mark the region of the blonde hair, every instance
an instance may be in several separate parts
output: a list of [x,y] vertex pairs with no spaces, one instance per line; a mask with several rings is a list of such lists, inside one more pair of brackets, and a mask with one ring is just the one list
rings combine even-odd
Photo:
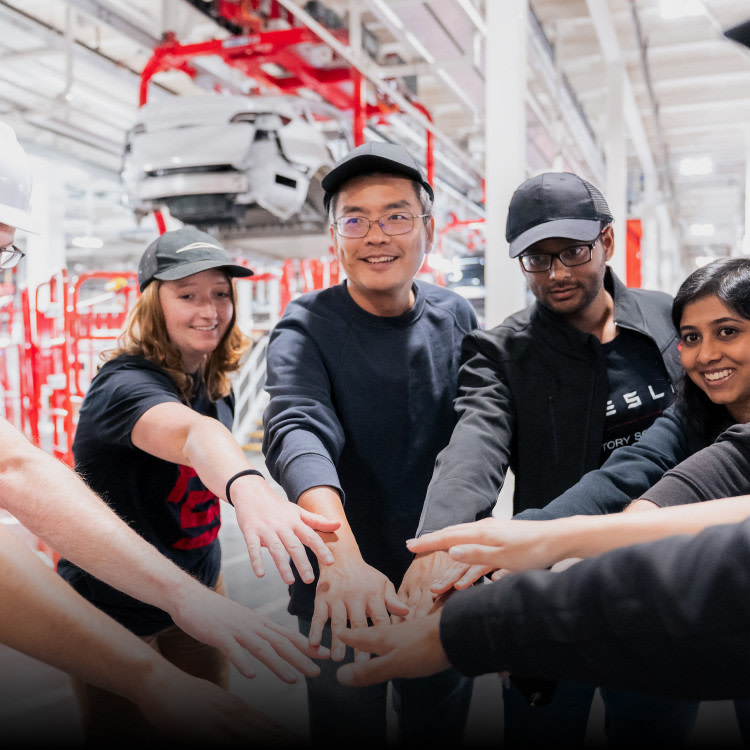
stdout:
[[[186,404],[190,403],[194,385],[192,376],[184,371],[181,353],[170,341],[158,291],[163,283],[159,280],[153,280],[145,289],[130,312],[118,341],[118,347],[103,353],[102,358],[109,360],[123,354],[141,356],[167,371],[177,385],[182,399]],[[233,310],[228,328],[215,350],[207,357],[203,371],[203,377],[209,398],[215,400],[228,395],[231,389],[231,381],[229,375],[239,369],[242,357],[251,345],[250,339],[238,328],[236,321],[236,294],[234,282],[229,278]]]

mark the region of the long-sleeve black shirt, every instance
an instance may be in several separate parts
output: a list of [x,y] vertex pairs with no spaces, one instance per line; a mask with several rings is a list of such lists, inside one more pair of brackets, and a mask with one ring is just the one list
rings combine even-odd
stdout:
[[743,523],[710,527],[695,537],[683,535],[623,548],[577,563],[563,572],[537,571],[510,575],[497,582],[455,593],[445,604],[441,618],[441,640],[451,663],[467,676],[505,670],[519,676],[577,680],[604,686],[638,690],[687,699],[750,698],[750,520]]

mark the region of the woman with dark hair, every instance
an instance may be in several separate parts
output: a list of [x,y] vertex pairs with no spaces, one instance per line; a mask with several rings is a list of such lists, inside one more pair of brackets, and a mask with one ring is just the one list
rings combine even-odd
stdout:
[[[595,515],[654,508],[655,502],[634,502],[633,498],[652,500],[660,491],[661,480],[669,478],[673,468],[699,456],[706,447],[725,439],[736,427],[750,421],[750,413],[745,412],[744,389],[750,390],[750,258],[729,258],[715,261],[694,271],[682,284],[673,301],[672,319],[680,335],[679,347],[684,373],[678,385],[675,401],[633,445],[618,448],[601,468],[585,475],[579,482],[542,509],[530,509],[517,514],[512,520],[547,520],[577,515]],[[454,587],[465,588],[495,567],[469,566]],[[750,479],[733,493],[716,494],[712,497],[750,493]],[[437,582],[433,588],[434,592],[445,593],[448,583]],[[506,523],[490,519],[486,522],[504,529]],[[454,570],[444,580],[456,580]],[[474,524],[461,524],[468,531]],[[659,505],[676,504],[676,499]]]
[[[712,262],[693,272],[681,286],[673,302],[672,319],[676,329],[681,332],[683,315],[686,307],[699,301],[712,298],[741,318],[750,319],[750,260],[746,258],[731,258]],[[699,385],[686,369],[678,389],[677,405],[689,419],[692,426],[707,442],[713,442],[724,429],[741,420],[733,419],[729,406],[722,405],[726,398],[721,395],[724,381],[703,381],[703,386]],[[686,333],[680,346],[684,367],[686,359],[693,350],[694,335]],[[711,382],[710,392],[705,389]],[[719,401],[712,400],[712,393]]]
[[[291,583],[290,554],[304,578],[312,579],[312,571],[303,545],[308,545],[325,565],[333,559],[316,530],[334,531],[339,524],[299,508],[272,491],[259,471],[254,470],[231,433],[234,405],[230,379],[250,343],[237,326],[233,277],[252,275],[249,269],[233,263],[226,252],[211,236],[188,227],[162,235],[147,248],[139,264],[140,296],[129,317],[117,347],[93,379],[81,408],[73,448],[77,472],[133,529],[194,578],[221,594],[220,497],[234,505],[256,575],[264,575],[260,549],[267,546],[283,578]],[[237,665],[239,654],[220,651],[209,633],[203,643],[186,634],[166,612],[127,596],[94,577],[67,559],[58,564],[58,572],[85,598],[146,641],[184,671],[227,688],[230,657]],[[145,738],[150,730],[135,705],[93,686],[74,682],[88,740]],[[305,639],[258,615],[257,628],[247,634],[248,649],[286,681],[294,681],[289,665],[306,665],[302,651],[313,654]],[[117,549],[101,551],[116,560]],[[249,664],[239,664],[245,674],[253,672]]]
[[[588,473],[581,481],[543,509],[522,512],[509,521],[492,518],[446,528],[409,541],[409,550],[417,554],[445,550],[455,559],[463,575],[455,569],[431,588],[436,595],[448,591],[447,581],[459,579],[454,588],[467,588],[477,579],[492,572],[495,581],[510,571],[547,568],[561,561],[589,557],[634,543],[654,541],[679,534],[695,535],[709,526],[738,523],[750,517],[750,485],[749,456],[742,460],[729,450],[734,433],[750,422],[750,258],[733,258],[715,261],[693,272],[680,287],[673,304],[672,317],[680,337],[680,353],[684,371],[674,404],[643,434],[637,444],[617,449],[601,469]],[[750,743],[750,702],[737,699],[734,706],[744,742]],[[696,486],[721,486],[721,493],[697,496]],[[361,676],[378,669],[377,664],[357,666]],[[345,642],[361,647],[354,635]],[[611,513],[599,518],[585,517]]]

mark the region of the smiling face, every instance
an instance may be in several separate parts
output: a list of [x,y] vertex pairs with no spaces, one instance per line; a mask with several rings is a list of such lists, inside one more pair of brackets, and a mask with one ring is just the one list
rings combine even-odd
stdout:
[[334,219],[349,215],[363,217],[373,221],[366,236],[361,238],[340,237],[333,226],[331,230],[332,241],[340,263],[346,274],[348,291],[358,305],[372,314],[387,316],[399,315],[408,310],[414,302],[411,296],[412,280],[421,267],[425,254],[430,249],[433,239],[434,219],[414,219],[410,233],[393,236],[386,235],[376,221],[385,215],[403,215],[416,216],[424,213],[413,182],[406,178],[387,175],[370,175],[349,180],[336,197]]
[[691,380],[715,403],[725,405],[731,416],[739,423],[750,422],[750,321],[726,305],[715,294],[700,298],[684,307],[680,324],[681,350],[682,364]]
[[[548,271],[530,273],[522,269],[529,288],[539,302],[552,311],[564,317],[574,317],[582,314],[604,291],[604,282],[607,261],[612,257],[614,246],[614,237],[611,225],[605,229],[592,249],[591,260],[586,264],[570,267],[563,265],[559,258],[554,258]],[[565,250],[585,244],[575,240],[563,238],[548,238],[535,243],[524,252],[525,255],[538,254],[558,254]]]
[[210,269],[179,280],[162,282],[158,291],[167,331],[170,341],[181,353],[185,372],[192,373],[198,369],[206,356],[214,351],[230,326],[233,313],[233,294],[230,281],[224,272],[219,269]]

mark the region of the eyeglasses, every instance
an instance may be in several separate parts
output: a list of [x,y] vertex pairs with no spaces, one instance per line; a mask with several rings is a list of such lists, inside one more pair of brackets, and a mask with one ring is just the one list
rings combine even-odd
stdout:
[[592,242],[577,246],[567,248],[559,253],[545,253],[521,255],[519,259],[524,270],[530,273],[546,272],[550,269],[555,258],[559,259],[562,264],[567,267],[573,267],[585,264],[591,261],[593,248],[601,237],[601,232]]
[[373,223],[378,223],[383,233],[389,236],[394,236],[406,234],[412,231],[414,224],[414,219],[427,217],[431,214],[412,215],[408,214],[394,213],[382,216],[378,219],[374,220],[359,216],[343,216],[335,220],[332,224],[335,228],[338,235],[347,238],[363,238],[368,234]]
[[15,267],[26,254],[14,245],[10,245],[0,249],[0,269],[5,270]]

